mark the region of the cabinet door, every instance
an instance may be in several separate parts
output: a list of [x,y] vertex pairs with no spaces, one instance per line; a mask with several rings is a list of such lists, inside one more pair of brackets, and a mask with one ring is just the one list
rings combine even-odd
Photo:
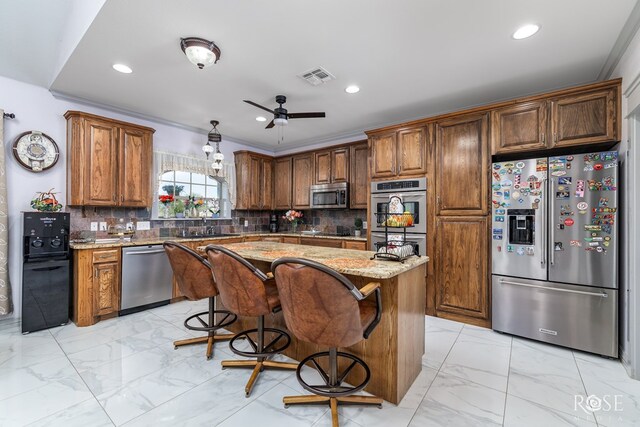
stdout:
[[335,149],[331,151],[331,182],[335,183],[342,182],[349,182],[349,148],[347,147]]
[[554,140],[555,146],[567,146],[605,142],[617,140],[619,137],[616,98],[617,100],[617,88],[609,88],[582,94],[570,95],[553,99],[551,105],[551,128]]
[[261,184],[262,158],[255,156],[249,156],[248,171],[248,182],[242,184],[248,186],[249,197],[247,209],[252,209],[256,210],[261,209],[261,202],[263,189]]
[[315,173],[314,184],[329,184],[331,181],[331,153],[332,152],[328,151],[315,152]]
[[411,175],[424,175],[426,172],[428,135],[426,127],[419,127],[419,128],[403,130],[398,132],[397,139],[398,175],[402,176]]
[[118,202],[120,206],[141,207],[146,207],[151,205],[150,183],[152,166],[152,143],[150,134],[141,130],[121,128],[119,132],[119,145],[120,151],[119,178],[118,186],[119,190],[119,198]]
[[488,166],[489,162],[488,149],[488,119],[486,114],[462,117],[438,123],[436,129],[436,199],[438,215],[483,215],[487,213],[488,199]]
[[396,132],[386,134],[373,136],[370,138],[371,148],[371,169],[372,178],[391,177],[396,176]]
[[310,187],[313,181],[314,173],[314,157],[312,153],[293,157],[293,209],[308,209],[310,206]]
[[346,240],[344,241],[343,242],[343,248],[345,249],[362,250],[366,250],[366,242],[358,241],[352,241]]
[[492,154],[499,154],[540,149],[546,148],[547,109],[547,101],[538,101],[519,104],[492,111],[491,114],[491,136]]
[[299,244],[304,245],[324,247],[337,248],[342,248],[342,240],[333,239],[311,238],[307,238],[301,237]]
[[274,167],[274,209],[290,209],[292,205],[291,201],[292,195],[292,159],[290,156],[285,158],[279,158],[275,160]]
[[434,261],[436,265],[436,309],[461,315],[479,318],[488,318],[489,284],[488,276],[489,250],[487,237],[488,233],[488,222],[486,217],[437,217],[436,222],[436,257]]
[[261,178],[260,191],[261,189],[261,209],[265,210],[269,210],[273,209],[273,161],[270,159],[262,159]]
[[350,193],[349,197],[351,209],[366,209],[368,200],[368,147],[366,143],[364,144],[352,145],[350,148],[350,178],[349,182],[350,188]]
[[118,128],[111,123],[94,119],[85,119],[85,161],[84,204],[92,206],[115,206],[118,193],[117,184],[118,158]]
[[119,262],[110,262],[106,263],[94,264],[93,298],[94,302],[94,316],[99,316],[113,313],[118,311],[120,306],[120,296],[119,287],[120,283],[119,274]]

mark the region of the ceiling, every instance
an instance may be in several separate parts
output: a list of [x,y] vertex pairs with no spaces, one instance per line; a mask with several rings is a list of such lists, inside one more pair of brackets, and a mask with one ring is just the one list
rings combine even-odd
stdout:
[[[220,121],[219,131],[227,138],[274,151],[360,135],[364,130],[470,106],[597,80],[637,0],[483,0],[416,0],[390,1],[378,0],[322,1],[281,0],[275,3],[256,0],[235,1],[213,0],[107,0],[49,88],[55,93],[207,131],[212,118]],[[327,118],[291,120],[286,128],[266,130],[255,118],[264,112],[242,102],[246,98],[269,107],[275,107],[274,95],[286,94],[289,112],[326,111]],[[202,71],[188,61],[179,46],[180,37],[203,37],[214,41],[222,50],[220,62]],[[321,65],[337,77],[335,81],[313,87],[296,75]],[[519,42],[510,37],[516,28],[531,21],[541,25],[540,33]],[[127,75],[115,72],[110,66],[118,61],[127,64],[135,71]],[[362,90],[353,96],[344,92],[345,86],[356,83]]]

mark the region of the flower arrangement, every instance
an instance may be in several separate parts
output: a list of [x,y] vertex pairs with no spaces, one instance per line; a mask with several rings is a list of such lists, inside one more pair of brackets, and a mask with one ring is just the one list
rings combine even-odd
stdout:
[[188,209],[197,208],[201,207],[204,203],[204,200],[201,198],[196,198],[196,196],[190,195],[185,203],[185,207]]
[[282,218],[290,222],[294,227],[298,225],[297,224],[302,222],[303,213],[299,211],[293,210],[288,210]]
[[166,206],[174,202],[174,196],[172,195],[160,195],[159,198],[160,203],[161,203]]
[[57,212],[61,210],[63,206],[57,200],[54,193],[53,188],[46,192],[38,192],[36,198],[31,200],[30,204],[32,208],[42,212]]

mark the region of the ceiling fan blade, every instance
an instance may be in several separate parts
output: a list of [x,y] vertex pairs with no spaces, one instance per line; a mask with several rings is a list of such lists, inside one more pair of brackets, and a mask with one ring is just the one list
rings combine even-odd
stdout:
[[302,118],[322,118],[326,117],[325,112],[306,112],[304,113],[291,113],[287,114],[287,117],[291,119]]
[[269,112],[273,114],[275,114],[276,113],[272,110],[258,104],[249,100],[243,100],[244,102],[259,108]]
[[269,129],[274,127],[275,123],[274,125],[274,120],[272,120],[265,128],[265,129]]

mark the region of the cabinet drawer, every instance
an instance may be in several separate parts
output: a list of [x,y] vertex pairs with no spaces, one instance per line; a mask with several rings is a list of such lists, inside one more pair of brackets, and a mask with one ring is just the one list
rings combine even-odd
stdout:
[[119,257],[119,249],[113,249],[109,250],[101,250],[93,252],[93,260],[92,258],[93,263],[116,262],[118,261]]
[[346,240],[344,241],[343,242],[343,248],[346,249],[362,250],[366,250],[366,242],[360,241],[352,241]]
[[307,245],[323,247],[338,248],[342,248],[342,241],[340,240],[325,239],[313,238],[300,238],[300,245]]

